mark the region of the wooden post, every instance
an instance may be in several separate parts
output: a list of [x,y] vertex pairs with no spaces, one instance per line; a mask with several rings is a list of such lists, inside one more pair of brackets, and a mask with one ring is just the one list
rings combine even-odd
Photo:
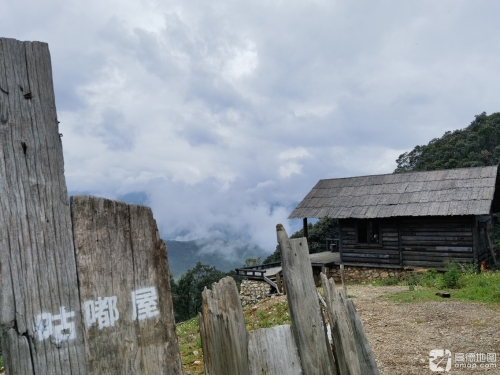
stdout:
[[484,231],[487,242],[488,248],[489,250],[495,266],[499,265],[498,264],[496,257],[495,251],[495,247],[492,242],[488,232],[486,227],[485,229],[484,227]]
[[472,229],[473,235],[473,259],[475,263],[476,267],[476,272],[480,272],[479,251],[480,244],[479,233],[478,217],[474,215],[473,220],[473,225]]
[[332,354],[329,348],[329,344],[315,285],[309,255],[307,242],[305,238],[290,240],[283,226],[279,223],[276,227],[278,240],[281,250],[283,274],[285,282],[293,330],[304,374],[308,375],[337,374]]
[[356,345],[362,375],[380,375],[375,359],[374,355],[363,328],[362,323],[351,299],[347,299],[346,303],[354,335],[354,340]]
[[1,273],[0,320],[4,360],[7,374],[86,374],[85,355],[70,213],[64,174],[62,146],[59,134],[53,87],[50,56],[47,43],[36,42],[22,42],[11,39],[0,38],[0,247]]
[[166,246],[159,236],[158,230],[150,208],[91,196],[72,196],[71,203],[75,246],[77,257],[81,304],[84,314],[84,328],[88,373],[97,375],[106,374],[182,374],[179,349],[175,328]]
[[276,284],[278,288],[278,293],[283,294],[282,280],[280,274],[280,272],[277,272],[276,275]]
[[345,273],[344,264],[340,264],[340,268],[341,280],[343,288],[344,298],[348,298],[348,295],[346,281]]
[[334,345],[334,356],[339,368],[339,373],[343,375],[364,375],[361,371],[357,352],[355,339],[348,310],[343,295],[336,290],[335,283],[333,278],[328,279],[326,275],[322,273],[321,278],[326,301],[327,308]]
[[338,220],[339,226],[339,244],[338,248],[340,261],[342,264],[343,260],[343,244],[342,231],[341,220]]
[[402,244],[402,237],[400,220],[398,218],[397,222],[398,240],[399,259],[400,267],[403,268],[404,268],[404,262]]
[[202,293],[203,299],[202,309],[203,314],[199,313],[200,329],[206,375],[249,375],[248,352],[248,338],[239,294],[234,280],[229,276],[212,285],[212,290],[206,289]]
[[308,221],[306,216],[304,219],[303,217],[303,234],[306,239],[308,239]]

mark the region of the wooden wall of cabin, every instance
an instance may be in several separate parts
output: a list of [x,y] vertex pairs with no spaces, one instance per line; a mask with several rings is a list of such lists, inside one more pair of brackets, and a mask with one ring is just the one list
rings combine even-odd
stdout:
[[375,245],[360,244],[357,240],[357,233],[358,223],[356,219],[343,219],[339,221],[341,229],[341,261],[345,264],[385,267],[421,267],[443,269],[451,259],[460,262],[470,262],[474,261],[473,245],[476,240],[479,260],[487,256],[484,244],[486,236],[480,235],[475,222],[476,218],[472,216],[463,216],[461,217],[406,217],[379,219],[381,244]]
[[358,243],[357,235],[358,229],[357,219],[341,219],[339,222],[341,230],[341,261],[346,264],[364,265],[382,267],[400,267],[400,251],[398,245],[398,231],[396,219],[383,219],[379,220],[380,230],[380,243],[371,245]]
[[447,263],[451,260],[459,262],[472,262],[474,258],[473,246],[475,241],[475,217],[471,216],[457,216],[455,217],[407,217],[399,218],[399,226],[401,238],[401,245],[403,266],[423,267],[440,269],[445,268]]

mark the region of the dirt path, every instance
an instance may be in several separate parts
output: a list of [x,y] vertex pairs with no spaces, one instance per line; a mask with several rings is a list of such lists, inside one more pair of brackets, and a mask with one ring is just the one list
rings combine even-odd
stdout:
[[[387,300],[386,294],[407,289],[407,287],[382,287],[358,285],[348,287],[348,294],[354,296],[353,300],[358,311],[371,344],[382,375],[431,374],[444,372],[432,372],[429,368],[429,352],[433,349],[449,349],[452,354],[452,367],[450,374],[468,374],[473,373],[500,374],[500,307],[490,308],[481,304],[452,301],[396,304]],[[455,369],[455,357],[456,353],[496,353],[496,368]],[[478,367],[481,362],[474,361]]]

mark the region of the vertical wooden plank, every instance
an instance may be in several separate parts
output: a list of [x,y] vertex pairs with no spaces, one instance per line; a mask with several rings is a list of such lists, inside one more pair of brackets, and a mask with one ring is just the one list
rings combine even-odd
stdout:
[[340,268],[341,279],[343,290],[343,294],[346,299],[348,295],[346,281],[344,265],[342,264],[341,263]]
[[212,291],[206,288],[203,292],[202,314],[199,314],[200,328],[206,375],[249,375],[248,354],[248,334],[246,330],[240,298],[235,282],[231,277],[226,277],[212,285]]
[[342,229],[342,220],[338,220],[339,226],[339,249],[340,261],[342,264],[343,260],[343,246]]
[[315,286],[309,255],[307,242],[305,238],[290,240],[283,226],[278,223],[277,228],[278,243],[281,249],[283,274],[285,282],[294,336],[296,341],[304,375],[338,374],[337,372],[331,352]]
[[473,224],[472,228],[473,234],[473,260],[477,267],[477,272],[481,271],[480,270],[479,253],[480,242],[479,237],[479,230],[478,217],[474,215],[473,220]]
[[84,317],[84,328],[88,374],[182,374],[179,349],[175,328],[166,246],[159,236],[156,224],[150,208],[144,206],[128,205],[122,202],[88,196],[72,196],[71,203],[75,246],[78,265],[77,269],[80,283],[80,296]]
[[397,219],[397,223],[398,239],[399,260],[399,261],[401,269],[402,268],[404,267],[404,263],[402,247],[402,241],[401,226],[400,221],[401,220]]
[[321,274],[321,279],[325,296],[328,314],[334,345],[334,356],[339,369],[339,373],[343,375],[363,375],[360,367],[353,329],[345,301],[341,293],[336,289],[334,280],[331,277],[329,280],[325,274]]
[[293,336],[290,325],[282,325],[276,327],[256,330],[249,332],[248,356],[249,358],[249,369],[250,375],[260,375],[264,374],[281,375],[301,375],[302,371],[296,345]]
[[306,239],[308,238],[308,222],[307,217],[305,218],[303,218],[303,234]]
[[11,39],[0,38],[0,250],[2,279],[0,309],[0,317],[7,373],[24,374],[86,374],[84,347],[70,214],[64,175],[62,147],[59,135],[53,88],[50,56],[47,44],[36,42],[21,42]]
[[276,275],[276,284],[278,287],[278,293],[283,293],[282,280],[280,274],[280,272],[277,272]]
[[363,328],[362,323],[351,299],[347,299],[346,303],[354,335],[354,340],[356,344],[356,351],[358,355],[361,372],[364,375],[380,375],[375,359],[374,355]]

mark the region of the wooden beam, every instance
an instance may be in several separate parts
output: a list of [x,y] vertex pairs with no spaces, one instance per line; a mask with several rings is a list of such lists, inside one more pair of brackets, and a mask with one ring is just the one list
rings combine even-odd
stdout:
[[279,245],[281,249],[283,274],[294,335],[302,365],[304,375],[316,375],[337,374],[336,368],[330,348],[314,281],[307,242],[306,238],[294,239],[290,240],[283,226],[279,223],[276,228]]
[[306,239],[308,239],[308,221],[306,216],[304,219],[303,217],[303,234]]

